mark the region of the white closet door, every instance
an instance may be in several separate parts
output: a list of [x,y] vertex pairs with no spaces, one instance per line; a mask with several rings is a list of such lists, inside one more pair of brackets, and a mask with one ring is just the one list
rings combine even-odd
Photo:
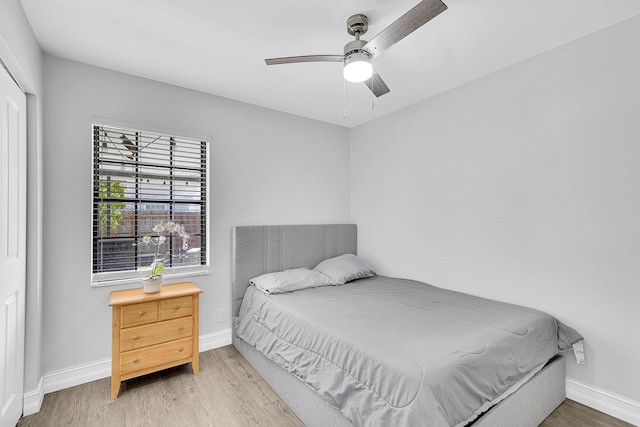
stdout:
[[14,427],[22,414],[23,403],[24,353],[25,317],[26,253],[26,98],[24,94],[4,69],[0,66],[0,235],[0,427]]

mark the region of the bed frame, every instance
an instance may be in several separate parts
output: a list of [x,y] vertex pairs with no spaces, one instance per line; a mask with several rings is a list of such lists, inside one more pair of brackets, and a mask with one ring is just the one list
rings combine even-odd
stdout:
[[[233,317],[237,317],[242,300],[250,279],[264,273],[299,267],[313,268],[322,260],[347,253],[357,254],[357,227],[353,224],[329,225],[242,226],[233,228],[233,262],[232,287]],[[537,427],[565,398],[565,366],[562,357],[554,358],[540,371],[515,392],[496,405],[471,424],[475,427]],[[251,346],[236,336],[233,331],[233,344],[306,426],[314,427],[326,426],[345,427],[352,425],[338,410],[321,399],[313,390],[287,371],[265,357]]]

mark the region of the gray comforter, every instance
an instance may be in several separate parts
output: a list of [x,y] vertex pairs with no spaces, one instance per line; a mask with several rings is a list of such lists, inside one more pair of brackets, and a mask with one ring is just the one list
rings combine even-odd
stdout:
[[559,352],[569,348],[583,337],[547,314],[535,310],[441,289],[420,282],[379,276],[349,283],[342,286],[330,286],[274,295],[266,295],[252,286],[247,290],[236,325],[237,335],[264,355],[294,374],[354,424],[365,426],[450,426],[463,425],[472,420],[494,400],[531,371],[539,367]]

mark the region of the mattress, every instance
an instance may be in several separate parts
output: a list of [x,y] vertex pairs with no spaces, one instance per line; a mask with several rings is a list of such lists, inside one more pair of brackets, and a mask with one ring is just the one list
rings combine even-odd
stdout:
[[356,426],[416,426],[462,426],[473,420],[498,398],[557,354],[583,338],[578,333],[547,314],[531,309],[476,297],[435,287],[416,281],[379,276],[352,282],[342,286],[327,286],[268,296],[252,286],[247,289],[236,323],[236,334],[266,357],[291,372]]

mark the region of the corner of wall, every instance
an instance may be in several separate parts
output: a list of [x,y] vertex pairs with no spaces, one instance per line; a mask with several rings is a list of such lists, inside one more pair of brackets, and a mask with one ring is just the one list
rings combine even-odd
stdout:
[[37,413],[41,408],[44,396],[44,377],[41,377],[35,389],[31,391],[24,393],[23,410],[23,416],[31,415]]

